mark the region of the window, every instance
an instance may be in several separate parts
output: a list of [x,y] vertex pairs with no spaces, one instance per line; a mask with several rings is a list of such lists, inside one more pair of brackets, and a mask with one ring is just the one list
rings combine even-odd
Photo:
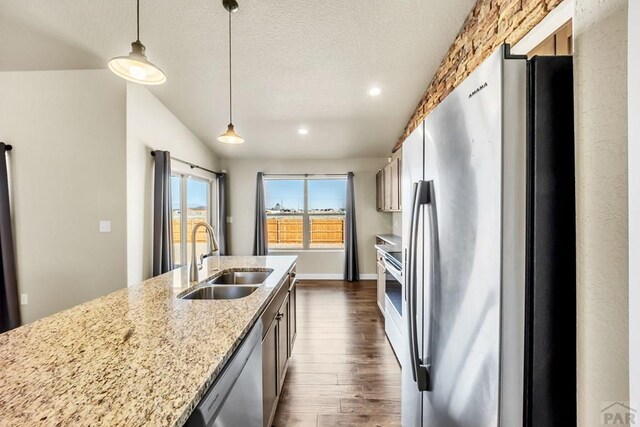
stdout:
[[[192,233],[194,225],[199,222],[204,221],[215,225],[213,212],[212,193],[213,186],[211,180],[185,175],[174,174],[171,179],[173,214],[173,229],[174,263],[176,267],[188,265],[192,256]],[[207,250],[208,241],[205,228],[200,228],[196,235],[196,250],[198,254],[203,253]]]
[[268,238],[268,245],[270,249],[344,249],[344,229],[346,198],[346,177],[328,178],[317,178],[305,177],[286,179],[266,176],[265,181],[266,207]]

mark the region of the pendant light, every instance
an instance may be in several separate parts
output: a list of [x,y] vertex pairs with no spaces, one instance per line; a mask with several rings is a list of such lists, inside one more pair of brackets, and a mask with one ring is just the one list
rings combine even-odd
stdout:
[[131,44],[132,49],[128,56],[113,57],[108,64],[111,71],[120,77],[129,81],[145,85],[158,85],[163,84],[166,80],[165,74],[156,66],[147,59],[145,55],[145,47],[140,41],[139,32],[140,34],[140,1],[137,0],[137,39]]
[[228,144],[239,144],[244,143],[244,139],[235,132],[232,120],[232,50],[231,13],[237,11],[239,6],[236,0],[223,0],[223,5],[228,12],[229,18],[229,116],[230,118],[227,131],[218,137],[218,141]]

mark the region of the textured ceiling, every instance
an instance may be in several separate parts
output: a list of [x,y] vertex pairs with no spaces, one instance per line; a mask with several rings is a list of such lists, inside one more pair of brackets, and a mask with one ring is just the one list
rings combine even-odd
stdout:
[[[168,79],[167,84],[150,89],[188,127],[222,157],[325,158],[387,156],[475,1],[473,0],[352,0],[348,1],[258,0],[239,0],[241,10],[233,16],[234,72],[234,124],[247,143],[239,146],[225,146],[215,140],[228,124],[227,15],[219,0],[141,0],[141,41],[146,45],[148,58],[164,70]],[[135,1],[129,0],[1,0],[0,5],[0,71],[105,68],[109,57],[127,54],[135,37]],[[384,90],[379,97],[371,98],[365,92],[374,84]],[[301,125],[309,129],[309,135],[298,135],[297,130]]]

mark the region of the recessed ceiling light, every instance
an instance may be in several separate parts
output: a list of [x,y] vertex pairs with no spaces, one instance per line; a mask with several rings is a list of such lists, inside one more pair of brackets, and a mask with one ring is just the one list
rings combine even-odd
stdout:
[[298,134],[303,135],[307,135],[309,133],[308,129],[304,128],[299,128],[298,130]]
[[381,94],[381,89],[378,87],[371,87],[367,92],[368,95],[373,97],[378,96]]

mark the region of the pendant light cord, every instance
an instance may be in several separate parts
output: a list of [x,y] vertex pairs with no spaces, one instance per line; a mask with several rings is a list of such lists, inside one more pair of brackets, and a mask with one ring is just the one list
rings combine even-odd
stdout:
[[141,1],[137,0],[137,41],[141,40],[140,39],[139,35],[140,33],[140,2]]
[[140,33],[140,0],[137,0],[137,40],[139,43],[140,39],[139,35]]
[[231,18],[231,11],[228,12],[229,16],[229,101],[230,109],[229,113],[230,117],[230,123],[232,123],[232,41]]

